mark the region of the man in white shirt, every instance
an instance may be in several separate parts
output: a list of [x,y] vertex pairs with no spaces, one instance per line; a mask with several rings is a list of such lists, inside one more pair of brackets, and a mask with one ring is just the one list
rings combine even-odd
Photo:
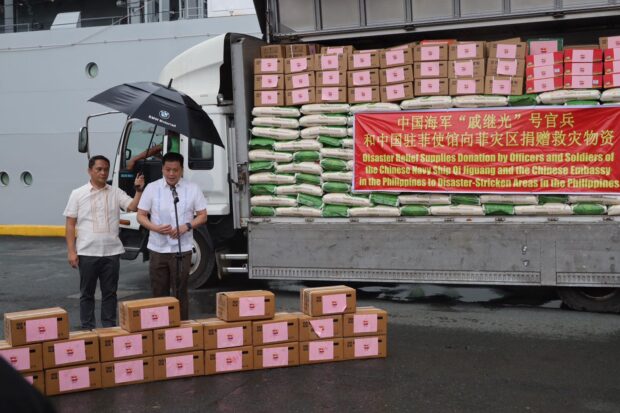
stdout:
[[[200,188],[192,182],[182,179],[184,158],[179,153],[169,152],[163,157],[162,178],[149,184],[146,188],[138,206],[138,222],[150,231],[149,239],[147,247],[150,251],[150,261],[149,265],[152,291],[154,297],[166,296],[173,295],[179,299],[182,320],[189,320],[188,301],[188,277],[191,264],[191,255],[193,236],[193,228],[205,224],[207,220],[206,201]],[[177,206],[179,227],[177,232],[175,213],[175,198]],[[178,242],[180,237],[181,244],[181,259],[177,261],[179,249]],[[177,277],[177,267],[180,263],[180,269],[179,279]]]
[[133,199],[119,188],[114,188],[107,184],[110,166],[109,160],[105,156],[98,155],[89,158],[88,171],[91,180],[85,185],[72,191],[65,210],[63,214],[66,218],[66,237],[69,264],[74,268],[79,268],[80,278],[80,310],[81,328],[92,329],[96,327],[94,311],[95,307],[94,296],[98,279],[102,293],[101,322],[104,327],[116,326],[117,289],[119,276],[120,255],[125,251],[119,237],[120,208],[129,211],[136,211],[144,186],[144,176],[138,175],[134,181],[136,193]]

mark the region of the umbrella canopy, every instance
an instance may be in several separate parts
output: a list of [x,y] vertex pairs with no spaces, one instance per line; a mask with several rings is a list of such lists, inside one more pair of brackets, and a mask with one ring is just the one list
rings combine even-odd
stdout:
[[101,104],[127,114],[131,117],[143,120],[190,137],[224,147],[218,132],[211,119],[193,99],[187,95],[172,88],[153,82],[138,82],[122,84],[111,88],[89,99],[89,101]]

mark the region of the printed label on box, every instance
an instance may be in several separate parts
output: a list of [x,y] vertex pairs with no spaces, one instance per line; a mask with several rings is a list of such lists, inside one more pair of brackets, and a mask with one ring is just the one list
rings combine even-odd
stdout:
[[309,342],[309,360],[313,361],[324,360],[332,360],[334,357],[334,353],[333,346],[334,344],[331,340],[326,342]]
[[393,65],[404,64],[405,62],[404,50],[392,50],[390,51],[386,51],[385,55],[386,57],[386,62],[391,65]]
[[553,53],[544,53],[546,54],[541,54],[533,56],[534,66],[541,66],[552,65],[554,62],[554,57]]
[[165,331],[165,349],[169,350],[187,348],[192,348],[194,344],[193,341],[193,333],[191,327],[185,327],[181,328],[177,328],[171,329]]
[[337,85],[339,82],[339,71],[325,71],[327,72],[323,72],[323,84],[330,85]]
[[168,306],[161,306],[159,307],[145,308],[140,310],[141,329],[147,329],[165,327],[170,324],[169,319]]
[[321,59],[321,68],[322,70],[331,69],[338,69],[338,55],[322,55],[320,61]]
[[395,82],[404,81],[405,79],[405,72],[404,68],[400,67],[396,68],[388,69],[386,71],[386,78],[387,78],[389,82]]
[[323,314],[329,314],[342,313],[346,308],[346,294],[336,294],[324,295],[322,298],[322,310]]
[[29,348],[20,348],[14,349],[0,350],[0,357],[7,361],[13,368],[19,371],[26,370],[30,369],[30,361]]
[[421,60],[424,61],[439,60],[440,56],[440,47],[438,46],[425,46],[420,48],[420,50]]
[[131,356],[142,355],[143,351],[142,344],[142,334],[136,334],[132,335],[113,337],[113,353],[114,357],[127,357]]
[[356,68],[363,68],[367,67],[371,65],[371,54],[367,53],[363,54],[354,54],[353,57],[353,67]]
[[534,78],[541,79],[549,77],[553,77],[554,66],[552,64],[551,66],[547,66],[535,67],[533,69]]
[[511,81],[508,79],[493,79],[492,82],[492,94],[496,94],[505,95],[510,94],[511,88]]
[[261,80],[261,86],[265,88],[272,88],[277,86],[278,80],[278,76],[276,75],[262,75]]
[[537,91],[546,91],[553,90],[554,88],[554,83],[553,78],[550,78],[546,79],[540,79],[534,80],[534,89]]
[[592,88],[593,86],[593,77],[591,76],[573,76],[571,81],[571,85],[572,87],[585,88]]
[[63,370],[58,371],[59,385],[59,389],[61,392],[66,391],[76,390],[84,388],[88,388],[90,384],[89,367],[87,366]]
[[498,60],[497,65],[497,74],[500,75],[512,76],[516,76],[517,72],[517,68],[518,66],[516,58],[515,60]]
[[377,331],[378,321],[377,314],[357,314],[353,316],[353,333],[369,333]]
[[458,94],[470,93],[474,93],[476,89],[476,84],[475,80],[471,79],[460,79],[458,80],[457,81],[457,85],[456,89]]
[[307,102],[309,99],[309,90],[307,89],[300,89],[292,92],[292,102],[295,103],[300,103]]
[[344,47],[329,47],[326,49],[326,53],[329,54],[343,54],[344,52]]
[[549,40],[551,41],[534,41],[530,42],[530,55],[534,55],[557,52],[558,50],[558,45],[557,41]]
[[620,86],[620,74],[613,74],[612,78],[613,84],[613,85],[618,86]]
[[353,81],[353,85],[358,86],[367,85],[370,83],[371,79],[370,75],[370,71],[363,71],[361,72],[354,72],[352,76]]
[[287,366],[289,361],[288,356],[288,346],[272,348],[263,348],[263,366],[268,367]]
[[306,57],[303,57],[299,58],[294,58],[289,60],[290,67],[290,71],[293,72],[299,72],[306,71],[308,66],[307,63],[307,59]]
[[[388,99],[394,99],[403,98],[405,95],[405,88],[403,84],[399,84],[399,85],[386,86],[386,94]],[[345,304],[345,309],[346,307],[346,302]]]
[[243,327],[234,327],[230,328],[222,328],[217,330],[217,348],[223,348],[236,347],[243,346]]
[[85,340],[78,340],[67,342],[54,344],[54,356],[56,365],[60,365],[75,362],[85,361],[86,359]]
[[261,296],[257,297],[239,297],[239,314],[241,317],[252,316],[261,316],[265,314],[265,298]]
[[369,337],[367,338],[356,338],[354,341],[354,356],[357,357],[378,356],[379,352],[378,341],[378,337]]
[[[439,76],[440,69],[440,65],[439,62],[426,62],[420,64],[421,74],[424,76]],[[404,78],[404,72],[403,74],[403,80]]]
[[187,355],[166,357],[166,378],[190,375],[194,375],[194,367],[193,354]]
[[140,358],[140,360],[132,360],[114,363],[114,380],[116,384],[144,380],[144,369],[143,362]]
[[54,340],[58,339],[57,320],[55,317],[40,319],[26,320],[26,342]]
[[456,62],[455,60],[454,65],[454,69],[456,77],[461,76],[473,76],[474,72],[473,63],[473,61]]
[[592,75],[593,73],[593,67],[592,63],[573,63],[572,66],[572,72],[573,74],[586,75]]
[[475,58],[476,56],[476,45],[474,44],[460,44],[458,45],[457,46],[457,57],[458,59],[469,58]]
[[320,319],[316,320],[309,320],[312,329],[319,338],[329,338],[334,336],[334,324],[332,319]]
[[276,323],[270,323],[262,325],[263,337],[263,342],[266,343],[286,341],[288,340],[288,322],[278,322]]
[[277,97],[278,95],[276,91],[262,91],[261,94],[261,104],[275,104],[277,101]]
[[215,354],[216,362],[216,372],[233,371],[242,369],[242,351],[229,351],[225,352],[219,352]]
[[308,74],[302,74],[298,75],[294,75],[291,79],[294,86],[296,87],[309,87],[310,83]]
[[498,44],[497,47],[497,51],[496,53],[498,58],[508,58],[512,59],[516,58],[517,54],[517,45],[515,44]]
[[277,71],[277,59],[275,58],[264,58],[266,59],[261,59],[260,65],[261,69],[261,71],[266,72],[272,72]]
[[607,38],[608,48],[616,48],[620,47],[620,36],[611,36]]
[[356,101],[370,101],[372,98],[372,88],[368,87],[369,88],[356,88],[354,92],[354,96]]
[[573,50],[572,53],[572,62],[582,63],[591,62],[592,62],[594,53],[593,50]]
[[440,89],[440,80],[438,79],[421,79],[421,92],[424,93],[438,93]]

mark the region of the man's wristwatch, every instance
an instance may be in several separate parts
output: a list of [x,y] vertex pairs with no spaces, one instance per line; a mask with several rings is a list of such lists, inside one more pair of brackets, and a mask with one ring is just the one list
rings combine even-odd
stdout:
[[192,224],[189,222],[188,222],[185,224],[189,232],[190,231],[191,231],[193,227],[192,228]]

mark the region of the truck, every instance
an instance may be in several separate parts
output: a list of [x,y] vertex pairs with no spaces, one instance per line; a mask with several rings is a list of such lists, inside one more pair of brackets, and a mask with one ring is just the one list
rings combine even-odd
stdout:
[[[264,38],[229,33],[210,39],[178,55],[164,67],[158,80],[190,95],[213,120],[225,145],[225,149],[181,135],[178,150],[185,156],[184,177],[201,186],[208,202],[208,224],[195,230],[190,285],[195,288],[233,274],[246,274],[250,278],[272,280],[306,280],[326,282],[362,282],[555,287],[562,301],[572,309],[600,312],[620,312],[620,253],[618,246],[620,227],[613,216],[456,216],[337,218],[283,217],[253,217],[250,213],[248,154],[253,103],[253,61],[260,56],[260,47],[267,44],[317,42],[328,45],[352,44],[359,49],[381,48],[424,39],[497,40],[513,37],[530,38],[562,37],[567,44],[597,44],[599,36],[616,35],[620,6],[604,1],[583,2],[544,0],[482,0],[478,1],[438,0],[431,2],[392,0],[341,0],[335,3],[316,0],[255,0],[255,6]],[[132,156],[160,143],[168,151],[172,143],[164,130],[140,120],[127,118],[119,143],[111,183],[132,195],[135,171],[126,167]],[[148,260],[147,231],[138,224],[133,213],[123,215],[121,235],[126,251],[124,258],[134,259],[141,253]],[[148,183],[161,177],[161,158],[151,157],[138,161]],[[80,151],[87,149],[88,131],[85,127],[81,134]]]

